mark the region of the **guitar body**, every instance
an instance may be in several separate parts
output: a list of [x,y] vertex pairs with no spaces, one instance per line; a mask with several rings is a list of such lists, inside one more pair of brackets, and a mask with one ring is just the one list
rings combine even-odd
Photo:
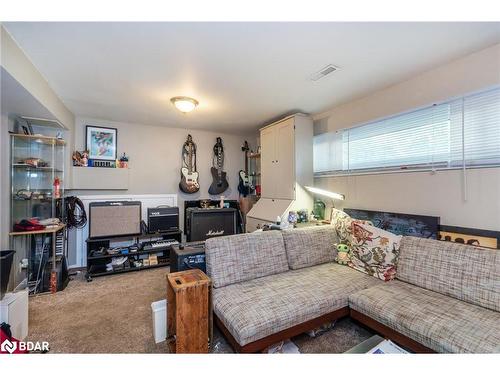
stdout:
[[199,191],[200,186],[198,180],[199,176],[198,172],[189,172],[188,168],[184,167],[182,168],[181,169],[181,180],[179,184],[179,187],[181,191],[188,194],[192,194],[198,191]]
[[181,180],[179,184],[179,187],[181,191],[188,194],[192,194],[198,191],[200,187],[199,182],[199,175],[196,169],[196,145],[193,141],[191,135],[187,135],[187,139],[182,148],[183,166],[181,169]]
[[241,195],[245,196],[249,195],[252,191],[250,184],[248,175],[245,171],[241,170],[239,172],[239,179],[238,190]]
[[219,195],[228,189],[229,186],[226,175],[226,172],[220,172],[220,176],[218,171],[216,167],[211,167],[211,172],[213,180],[213,181],[208,191],[210,195]]
[[208,191],[210,195],[219,195],[228,189],[229,185],[226,176],[226,172],[223,171],[224,157],[224,153],[222,139],[223,138],[217,137],[217,141],[213,148],[214,155],[213,156],[213,165],[211,168],[211,172],[213,181]]
[[241,148],[244,153],[245,157],[245,170],[239,170],[239,179],[238,190],[241,195],[245,197],[253,192],[254,188],[251,183],[248,172],[248,163],[249,165],[248,158],[249,146],[246,140]]

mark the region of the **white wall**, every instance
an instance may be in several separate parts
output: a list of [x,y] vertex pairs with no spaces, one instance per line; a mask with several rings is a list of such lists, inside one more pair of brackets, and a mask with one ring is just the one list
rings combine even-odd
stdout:
[[467,93],[476,91],[486,87],[500,84],[500,43],[481,51],[469,55],[416,76],[408,80],[381,90],[361,98],[338,106],[328,111],[312,116],[316,123],[316,134],[323,132],[351,127],[380,118],[428,105]]
[[74,115],[66,107],[52,89],[46,80],[35,67],[3,26],[0,25],[1,55],[0,62],[2,66],[13,77],[38,101],[62,123],[66,128],[71,130],[74,125]]
[[9,244],[8,231],[9,233],[10,209],[10,204],[9,199],[10,195],[9,160],[9,137],[8,132],[10,125],[10,121],[7,114],[3,113],[2,112],[0,120],[0,249],[7,249]]
[[[440,216],[441,224],[493,230],[500,230],[500,168],[467,170],[467,188],[464,193],[461,171],[443,171],[433,174],[422,172],[342,177],[316,178],[315,184],[346,195],[346,201],[340,204],[344,207]],[[415,77],[409,80],[374,93],[363,98],[341,105],[326,112],[315,116],[315,134],[355,126],[379,118],[399,113],[500,84],[500,44],[449,63]],[[468,200],[463,200],[465,192]]]
[[[130,157],[129,168],[129,189],[117,191],[105,190],[77,190],[70,192],[72,195],[85,194],[178,194],[178,204],[182,211],[184,200],[191,200],[209,198],[208,189],[212,181],[210,170],[212,163],[213,147],[218,136],[222,137],[224,146],[225,156],[224,166],[230,187],[224,194],[229,199],[238,199],[238,173],[240,169],[244,169],[244,154],[241,150],[241,146],[245,139],[252,140],[256,135],[243,136],[223,134],[216,132],[163,127],[138,124],[111,122],[102,120],[81,118],[77,117],[75,123],[75,148],[82,151],[85,146],[85,125],[114,127],[118,129],[118,152],[120,156],[124,151]],[[178,187],[180,179],[180,169],[182,165],[181,150],[188,134],[192,135],[194,141],[197,145],[197,169],[200,174],[200,191],[194,194],[183,194]]]

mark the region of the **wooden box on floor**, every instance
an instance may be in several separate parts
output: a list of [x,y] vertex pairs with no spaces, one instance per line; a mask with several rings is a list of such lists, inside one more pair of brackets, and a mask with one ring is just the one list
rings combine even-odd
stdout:
[[210,279],[200,270],[195,269],[191,270],[167,274],[167,331],[170,353],[208,353],[208,346],[210,331]]

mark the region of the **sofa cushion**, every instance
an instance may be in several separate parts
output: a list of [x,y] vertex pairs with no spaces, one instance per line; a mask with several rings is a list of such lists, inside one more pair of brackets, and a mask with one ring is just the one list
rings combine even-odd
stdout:
[[284,272],[289,270],[283,239],[282,235],[280,231],[265,231],[229,236],[220,237],[208,239],[205,243],[207,274],[211,277],[214,289],[235,283]]
[[347,244],[351,243],[353,223],[357,223],[369,225],[373,225],[370,221],[354,219],[352,218],[346,213],[338,209],[332,208],[331,224],[335,229],[340,242]]
[[215,313],[238,343],[242,346],[283,330],[347,306],[349,294],[382,282],[350,268],[333,263],[328,263],[312,267],[304,268],[231,285],[213,290],[213,305]]
[[500,250],[481,248],[457,243],[412,237],[408,236],[402,239],[398,266],[397,279],[431,290],[444,294],[500,312]]
[[392,280],[395,276],[400,246],[401,236],[370,225],[360,223],[352,221],[351,254],[350,261],[348,265],[353,268],[385,281]]
[[357,292],[349,296],[349,304],[352,309],[368,316],[435,351],[445,353],[481,353],[500,352],[500,313],[406,283],[394,280],[382,285]]
[[286,230],[282,232],[289,266],[292,269],[298,269],[334,261],[337,253],[336,244],[338,240],[335,229],[329,225],[320,226]]

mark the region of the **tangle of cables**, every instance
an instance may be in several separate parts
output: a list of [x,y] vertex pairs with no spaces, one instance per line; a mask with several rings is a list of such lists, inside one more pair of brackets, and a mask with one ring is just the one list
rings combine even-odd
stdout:
[[82,228],[87,222],[87,217],[86,212],[84,206],[82,202],[79,198],[74,196],[70,196],[65,198],[66,223],[68,229],[73,228]]

